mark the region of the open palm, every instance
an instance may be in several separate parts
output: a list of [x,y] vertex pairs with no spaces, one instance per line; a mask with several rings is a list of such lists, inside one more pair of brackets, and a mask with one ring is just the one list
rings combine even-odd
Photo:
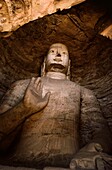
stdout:
[[47,105],[50,95],[49,91],[47,94],[46,92],[46,94],[43,98],[42,95],[42,87],[41,78],[35,78],[33,77],[30,82],[26,91],[24,99],[24,103],[25,107],[29,108],[33,111],[31,112],[37,112],[41,110]]

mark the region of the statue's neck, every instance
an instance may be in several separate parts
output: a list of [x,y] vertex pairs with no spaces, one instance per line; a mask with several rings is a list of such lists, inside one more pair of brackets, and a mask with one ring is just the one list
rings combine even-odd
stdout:
[[56,72],[47,72],[45,76],[53,79],[67,79],[67,77],[64,73]]

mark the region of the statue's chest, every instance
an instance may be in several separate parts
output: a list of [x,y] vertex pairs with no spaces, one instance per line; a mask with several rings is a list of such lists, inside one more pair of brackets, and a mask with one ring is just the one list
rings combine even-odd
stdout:
[[[49,116],[48,117],[68,119],[72,119],[73,120],[75,115],[79,115],[80,105],[80,90],[79,86],[75,85],[75,83],[72,83],[68,81],[55,81],[51,82],[47,81],[49,82],[43,82],[43,96],[48,92],[50,92],[51,93],[47,107],[43,110],[43,114],[45,113],[44,117],[45,115],[45,117]],[[46,114],[47,113],[49,114]]]
[[35,160],[36,163],[43,158],[45,159],[41,161],[47,161],[50,163],[47,157],[55,159],[53,157],[53,156],[58,160],[53,160],[57,163],[59,160],[59,155],[63,155],[62,156],[65,161],[67,155],[67,159],[72,156],[78,150],[79,146],[79,131],[78,127],[79,123],[80,105],[80,88],[76,85],[75,84],[68,81],[67,82],[59,81],[42,81],[43,87],[43,97],[48,91],[51,93],[48,104],[43,110],[31,116],[26,120],[24,124],[20,142],[17,149],[16,156],[17,157],[19,157],[24,160],[26,158]]

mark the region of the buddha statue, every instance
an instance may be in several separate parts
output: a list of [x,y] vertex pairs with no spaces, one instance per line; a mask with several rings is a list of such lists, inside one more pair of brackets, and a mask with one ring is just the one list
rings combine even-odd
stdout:
[[4,162],[9,165],[15,166],[23,166],[39,168],[54,167],[67,168],[77,170],[103,170],[103,168],[111,170],[111,160],[112,146],[111,133],[107,123],[103,116],[98,102],[94,94],[91,90],[85,88],[74,82],[70,81],[70,61],[67,47],[64,44],[56,43],[51,45],[42,67],[42,73],[41,77],[33,77],[30,79],[16,81],[3,97],[0,108],[0,151],[1,155],[9,150],[12,153],[7,156],[2,157],[0,163]]

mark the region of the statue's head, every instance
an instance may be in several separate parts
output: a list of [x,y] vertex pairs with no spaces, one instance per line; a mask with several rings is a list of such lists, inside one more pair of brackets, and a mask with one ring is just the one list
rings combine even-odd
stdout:
[[52,44],[49,49],[47,56],[44,61],[44,65],[42,73],[42,76],[46,74],[48,72],[58,72],[63,73],[68,76],[69,72],[68,74],[70,65],[69,55],[67,47],[63,44],[59,43],[54,43],[56,44]]

